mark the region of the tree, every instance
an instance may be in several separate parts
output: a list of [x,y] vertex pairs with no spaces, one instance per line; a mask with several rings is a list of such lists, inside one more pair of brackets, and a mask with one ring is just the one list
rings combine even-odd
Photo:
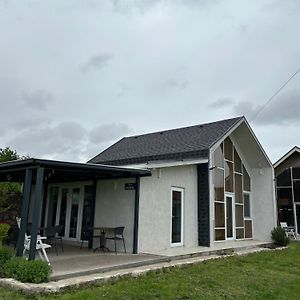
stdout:
[[[13,200],[16,196],[19,197],[19,196],[22,191],[22,185],[21,183],[9,182],[0,182],[0,213],[2,213],[10,209],[13,204]],[[0,163],[17,160],[19,159],[23,159],[26,157],[21,157],[16,151],[11,149],[8,147],[4,148],[0,148]]]
[[11,161],[16,160],[23,158],[24,157],[20,157],[15,150],[13,150],[8,147],[4,148],[0,148],[0,163],[3,162]]

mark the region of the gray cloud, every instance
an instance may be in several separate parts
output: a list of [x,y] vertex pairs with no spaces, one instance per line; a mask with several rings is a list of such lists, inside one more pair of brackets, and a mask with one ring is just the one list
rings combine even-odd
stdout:
[[120,123],[117,124],[115,123],[111,124],[107,124],[101,125],[92,129],[90,132],[89,137],[90,141],[95,144],[102,144],[107,142],[112,141],[132,133],[132,131],[128,126],[128,125]]
[[91,57],[86,63],[81,66],[81,71],[84,72],[100,69],[104,68],[108,63],[110,61],[114,58],[114,55],[110,53],[105,53],[97,55]]
[[209,104],[209,107],[212,108],[219,109],[223,109],[227,107],[231,107],[235,102],[235,100],[233,98],[229,97],[222,97],[224,98],[220,98],[213,102]]
[[27,105],[35,109],[44,111],[52,102],[53,104],[53,95],[49,91],[42,89],[40,89],[32,92],[27,93],[29,92],[24,93],[23,98],[26,104]]
[[59,155],[79,158],[82,151],[81,147],[84,140],[86,131],[79,123],[73,122],[63,122],[56,125],[43,126],[32,128],[27,128],[8,142],[8,145],[11,145],[18,150],[31,156],[44,157],[54,157]]
[[169,79],[165,81],[164,86],[171,88],[175,88],[181,90],[186,89],[188,86],[189,82],[186,80],[180,80],[172,78],[169,78]]
[[261,110],[261,112],[254,118],[253,122],[257,124],[264,125],[283,125],[300,124],[300,89],[291,89],[281,93],[271,102],[267,106],[257,105],[248,101],[240,102],[236,104],[233,108],[233,112],[236,114],[244,114],[250,120],[257,112]]
[[62,122],[58,124],[49,123],[34,127],[26,127],[17,135],[12,139],[8,141],[7,145],[17,149],[19,153],[25,154],[34,157],[40,157],[78,161],[85,161],[100,152],[105,148],[108,147],[111,142],[122,137],[132,131],[129,128],[126,124],[106,124],[90,129],[91,130],[84,128],[79,122]]

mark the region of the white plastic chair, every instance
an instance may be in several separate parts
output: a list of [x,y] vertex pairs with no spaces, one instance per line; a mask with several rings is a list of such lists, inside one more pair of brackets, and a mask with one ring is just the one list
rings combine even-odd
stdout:
[[[51,248],[51,245],[42,242],[47,238],[39,235],[37,235],[36,250],[42,260],[46,260],[50,266],[49,258],[46,252],[46,249]],[[30,249],[30,244],[31,236],[28,236],[25,230],[24,248],[23,252],[23,256],[27,250],[28,252]],[[21,218],[16,217],[17,225],[18,223],[18,227],[20,230]]]
[[296,239],[296,236],[294,228],[290,227],[289,228],[286,222],[280,222],[280,224],[281,228],[285,230],[287,237],[291,237],[295,239]]

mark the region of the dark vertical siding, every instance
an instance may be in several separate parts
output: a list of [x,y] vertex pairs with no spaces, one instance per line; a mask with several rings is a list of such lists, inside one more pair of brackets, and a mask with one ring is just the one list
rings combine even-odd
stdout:
[[210,228],[209,199],[209,170],[208,163],[204,164],[200,164],[197,166],[198,184],[198,246],[210,246]]

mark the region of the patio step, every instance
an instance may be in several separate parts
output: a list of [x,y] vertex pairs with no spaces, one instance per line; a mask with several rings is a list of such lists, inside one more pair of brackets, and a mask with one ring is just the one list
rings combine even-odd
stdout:
[[233,247],[227,247],[220,249],[209,249],[209,247],[207,251],[196,251],[189,253],[175,255],[169,256],[156,256],[152,259],[149,259],[135,262],[123,263],[115,265],[110,266],[100,267],[85,269],[78,271],[71,272],[60,274],[55,274],[54,272],[50,278],[51,281],[56,281],[60,280],[88,275],[97,274],[101,274],[113,271],[130,269],[145,266],[149,266],[155,264],[176,261],[204,256],[225,255],[233,254],[237,252],[249,250],[257,248],[269,248],[272,244],[267,242],[265,243],[260,243],[249,245]]

